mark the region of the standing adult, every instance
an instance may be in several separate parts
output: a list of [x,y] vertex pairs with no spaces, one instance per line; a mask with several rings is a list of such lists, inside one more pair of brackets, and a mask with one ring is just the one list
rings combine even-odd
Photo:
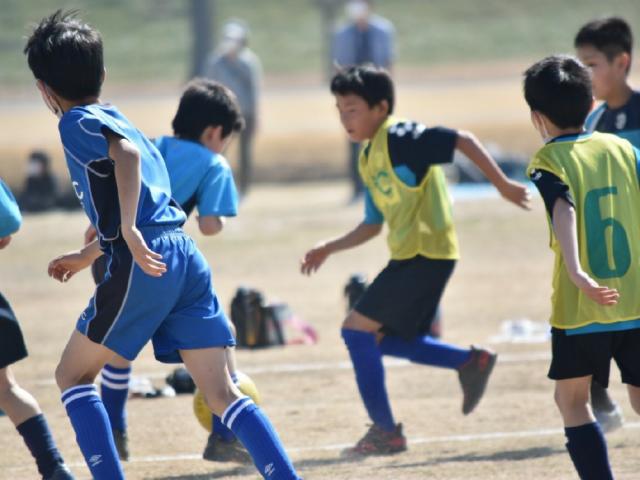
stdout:
[[249,30],[245,22],[238,20],[230,20],[222,27],[223,36],[220,46],[213,54],[207,63],[205,71],[206,76],[225,85],[236,95],[241,112],[245,120],[245,127],[240,134],[239,151],[238,186],[241,194],[245,196],[248,191],[252,176],[253,150],[253,141],[258,119],[258,107],[262,72],[262,68],[259,60],[255,53],[248,47]]
[[[348,22],[337,29],[334,35],[332,45],[332,58],[335,64],[340,67],[369,64],[391,70],[394,58],[394,27],[390,21],[373,13],[372,0],[349,0],[345,8]],[[353,199],[356,200],[362,196],[364,188],[358,172],[359,143],[349,141],[349,173],[353,188]]]

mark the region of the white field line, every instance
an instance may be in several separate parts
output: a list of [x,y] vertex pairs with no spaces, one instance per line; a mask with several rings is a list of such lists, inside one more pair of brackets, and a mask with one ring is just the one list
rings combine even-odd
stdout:
[[[291,363],[286,363],[261,366],[249,366],[241,368],[241,371],[250,375],[280,373],[297,373],[319,371],[352,370],[351,362],[347,361],[340,362]],[[534,361],[545,361],[550,360],[551,356],[549,352],[526,352],[528,353],[506,354],[500,354],[498,358],[498,363],[507,363],[511,364],[526,363]],[[386,368],[397,368],[410,366],[412,363],[405,360],[384,358],[384,364]],[[164,372],[139,373],[135,372],[135,376],[152,379],[164,379],[168,373]],[[55,380],[51,378],[49,379],[40,379],[32,382],[26,381],[21,383],[41,386],[55,385]]]
[[[416,437],[407,439],[410,445],[445,443],[450,443],[454,442],[465,443],[478,441],[512,439],[554,436],[559,436],[564,433],[563,429],[555,428],[550,428],[546,429],[530,430],[506,432],[491,432],[471,434],[433,437]],[[166,462],[202,460],[201,454],[176,454],[174,455],[157,455],[149,456],[133,457],[126,463],[162,463]],[[287,451],[292,454],[316,451],[340,451],[353,445],[351,444],[333,444],[310,447],[298,447],[288,448]],[[32,465],[28,465],[7,467],[7,471],[18,471],[32,469]],[[623,429],[640,429],[640,422],[624,423]],[[75,468],[82,467],[86,464],[77,462],[68,465]]]

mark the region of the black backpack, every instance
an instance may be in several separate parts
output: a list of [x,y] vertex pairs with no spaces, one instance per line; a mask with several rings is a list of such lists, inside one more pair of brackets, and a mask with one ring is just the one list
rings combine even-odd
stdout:
[[283,314],[277,305],[265,305],[264,297],[258,290],[245,287],[239,287],[231,303],[231,320],[236,329],[236,341],[238,347],[257,348],[286,344],[283,329]]

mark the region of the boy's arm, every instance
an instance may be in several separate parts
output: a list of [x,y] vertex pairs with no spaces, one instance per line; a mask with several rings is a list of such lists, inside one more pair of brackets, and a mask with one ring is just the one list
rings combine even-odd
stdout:
[[208,236],[212,236],[217,234],[221,232],[224,226],[225,221],[225,217],[216,216],[210,215],[202,215],[197,217],[198,224],[200,232],[204,235]]
[[115,176],[119,200],[121,220],[121,232],[134,260],[143,271],[149,275],[159,277],[166,271],[166,264],[160,261],[161,255],[150,250],[147,245],[136,225],[136,221],[141,182],[140,163],[140,154],[136,147],[126,139],[109,131],[104,131],[108,142],[109,157],[115,162]]
[[555,234],[559,242],[567,272],[572,282],[592,300],[602,305],[616,305],[619,295],[617,290],[609,288],[605,286],[601,286],[583,270],[579,260],[577,234],[577,226],[575,212],[573,206],[562,198],[558,198],[554,204],[552,221]]
[[364,243],[379,234],[382,229],[382,224],[374,223],[376,224],[362,222],[352,230],[342,236],[323,242],[314,248],[307,252],[301,261],[301,273],[308,275],[315,272],[322,265],[329,255],[339,251],[355,247]]
[[487,151],[473,134],[469,132],[459,131],[456,143],[456,148],[464,154],[482,171],[485,176],[498,190],[504,198],[525,209],[529,209],[530,195],[526,186],[518,182],[513,181],[506,177],[502,171]]

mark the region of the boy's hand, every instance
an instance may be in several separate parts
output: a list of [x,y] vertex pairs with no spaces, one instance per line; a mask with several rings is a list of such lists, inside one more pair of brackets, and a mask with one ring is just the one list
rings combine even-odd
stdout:
[[303,258],[300,263],[301,265],[300,269],[302,274],[309,275],[317,271],[331,253],[325,244],[322,244],[308,251]]
[[529,191],[525,185],[518,182],[507,179],[503,185],[499,189],[500,194],[506,199],[526,210],[530,210],[530,206],[531,196]]
[[84,234],[84,245],[87,245],[93,241],[97,238],[97,232],[96,228],[92,225],[90,224],[87,228]]
[[11,241],[12,238],[11,235],[9,235],[5,237],[0,237],[0,249],[3,249],[8,246]]
[[48,272],[49,276],[63,283],[67,281],[79,271],[91,265],[93,258],[86,255],[81,251],[74,251],[57,257],[48,264]]
[[578,272],[572,276],[572,280],[576,286],[592,300],[601,305],[606,306],[612,306],[618,303],[619,294],[617,290],[604,286],[600,286],[597,282],[584,272]]
[[160,277],[167,271],[166,264],[160,261],[161,255],[149,249],[139,230],[135,227],[123,228],[122,233],[123,237],[130,251],[135,262],[146,274],[156,277]]

